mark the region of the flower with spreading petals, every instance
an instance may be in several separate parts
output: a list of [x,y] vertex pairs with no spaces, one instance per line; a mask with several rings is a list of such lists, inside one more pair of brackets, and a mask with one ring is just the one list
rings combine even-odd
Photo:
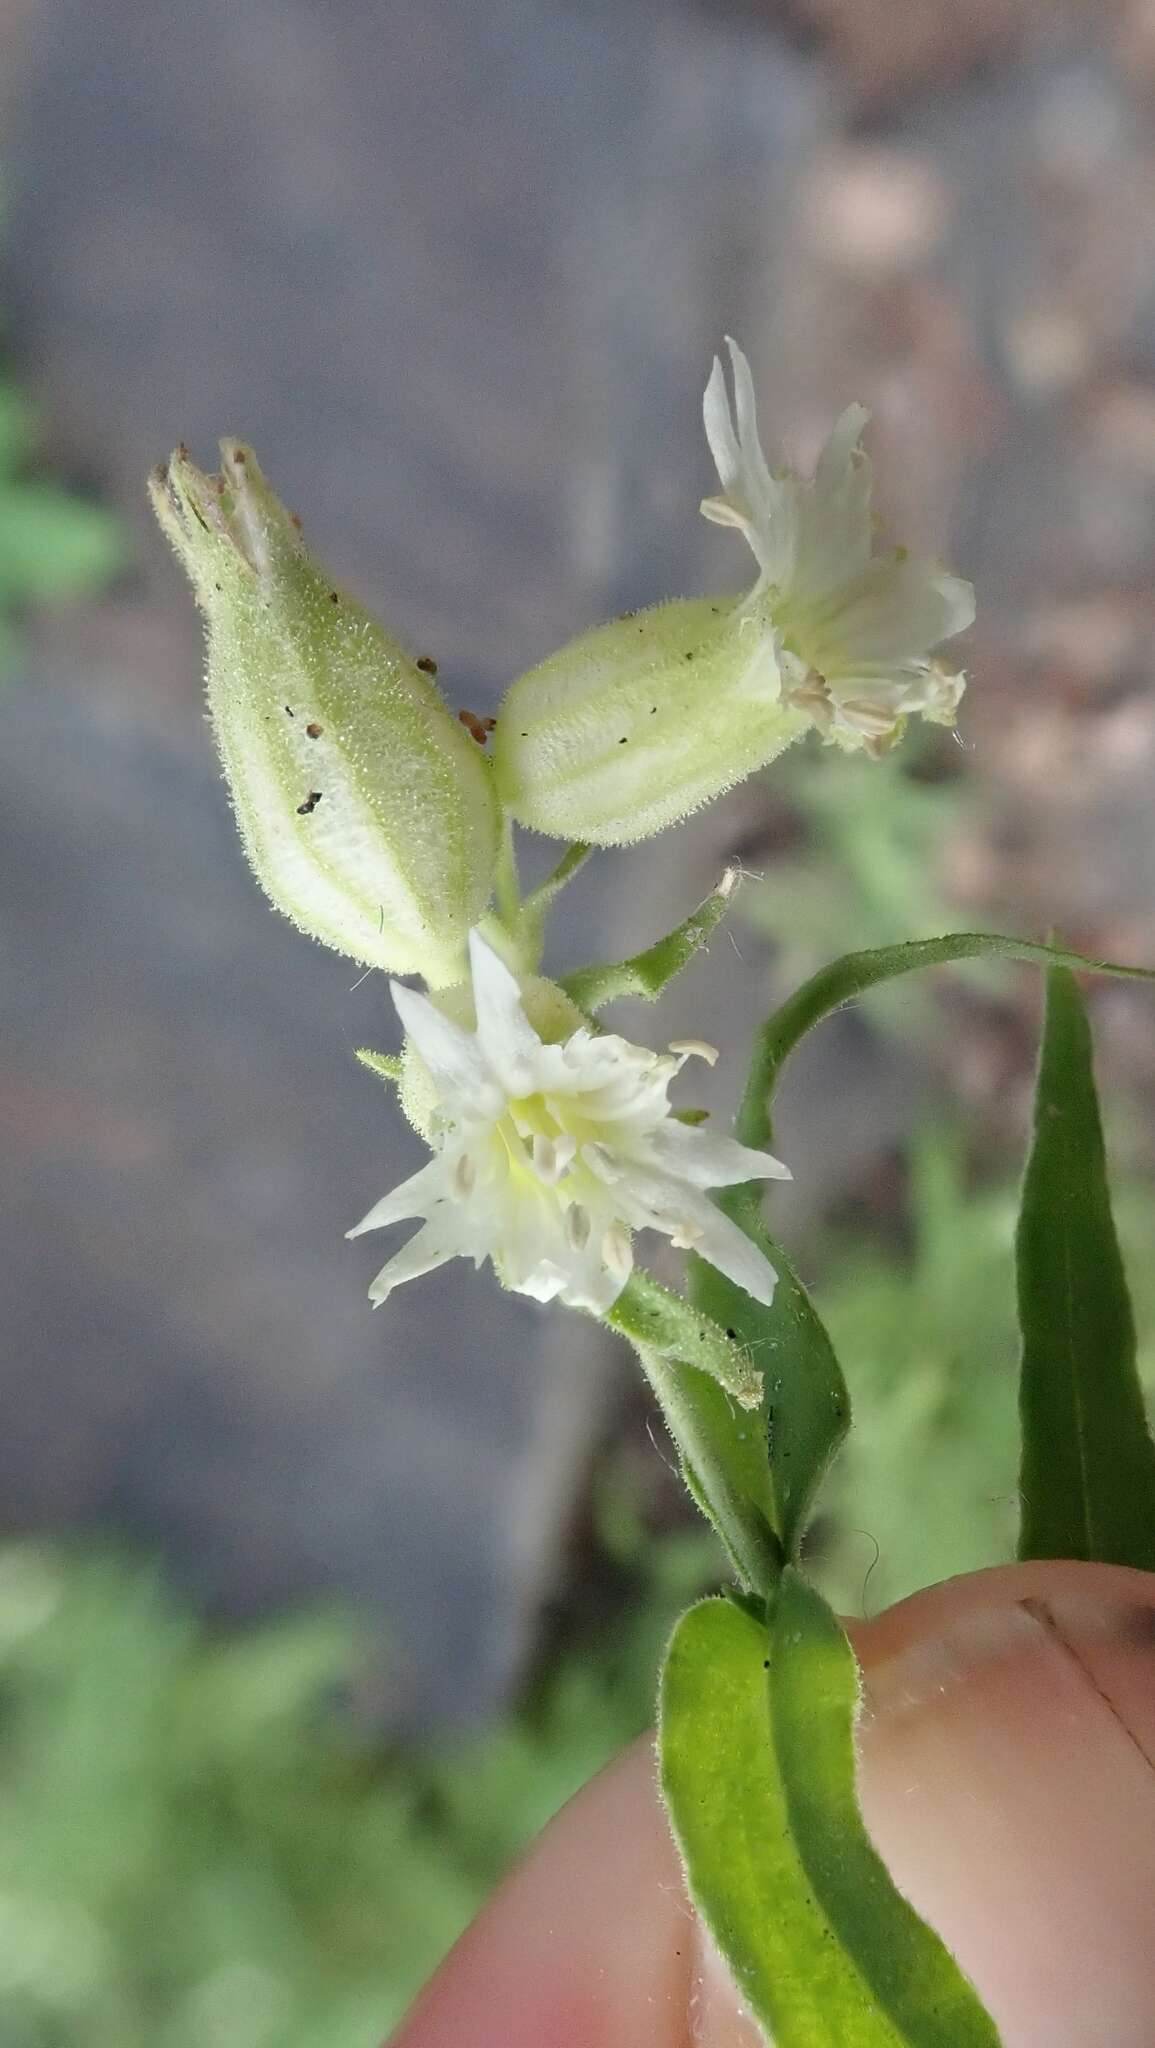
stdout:
[[761,572],[747,605],[766,598],[784,702],[806,713],[826,740],[877,755],[893,742],[912,712],[940,724],[952,725],[966,679],[934,659],[933,650],[971,624],[975,610],[972,585],[900,547],[875,555],[871,502],[871,465],[859,443],[870,415],[862,405],[849,405],[835,424],[809,481],[786,471],[772,475],[759,442],[753,381],[747,357],[728,339],[735,390],[731,407],[721,362],[716,357],[704,400],[705,427],[723,492],[701,504],[707,519],[742,530]]
[[428,1135],[434,1157],[375,1206],[349,1236],[420,1218],[423,1225],[377,1275],[369,1296],[378,1305],[400,1284],[459,1256],[491,1260],[504,1286],[544,1302],[555,1298],[602,1315],[612,1306],[632,1273],[634,1230],[651,1229],[696,1252],[763,1304],[771,1299],[776,1274],[757,1245],[709,1200],[709,1188],[790,1175],[774,1157],[677,1120],[667,1100],[670,1082],[695,1053],[713,1062],[713,1047],[682,1041],[661,1055],[581,1024],[563,1042],[545,1043],[529,1020],[517,978],[476,931],[469,936],[476,1030],[465,1030],[427,997],[395,982],[390,987],[410,1047],[430,1076],[437,1100]]
[[860,405],[848,408],[835,425],[811,479],[770,471],[758,439],[753,381],[747,359],[732,341],[733,405],[717,359],[704,396],[705,425],[723,488],[701,506],[707,519],[742,530],[759,564],[755,585],[742,597],[677,599],[610,621],[581,634],[512,683],[503,701],[495,735],[494,764],[499,793],[510,815],[534,830],[602,845],[632,843],[664,829],[768,764],[811,729],[842,748],[879,756],[898,738],[910,714],[953,725],[965,678],[935,656],[935,648],[971,624],[975,604],[971,585],[902,549],[874,553],[870,464],[859,444],[868,416]]

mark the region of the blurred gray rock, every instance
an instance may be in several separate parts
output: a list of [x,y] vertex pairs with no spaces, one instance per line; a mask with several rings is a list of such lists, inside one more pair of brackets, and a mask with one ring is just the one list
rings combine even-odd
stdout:
[[[592,1446],[605,1425],[610,1359],[592,1322],[546,1315],[453,1266],[370,1316],[364,1294],[377,1245],[344,1246],[341,1231],[414,1162],[416,1143],[351,1049],[393,1042],[383,983],[310,946],[269,914],[242,866],[199,709],[199,652],[191,604],[140,507],[143,474],[180,437],[206,458],[220,431],[244,431],[319,548],[413,646],[436,654],[451,701],[487,708],[508,677],[593,618],[699,581],[700,387],[721,327],[740,323],[752,225],[814,115],[810,72],[758,29],[659,6],[289,0],[35,0],[4,85],[15,193],[4,289],[12,330],[70,459],[102,481],[140,533],[143,579],[51,637],[51,652],[4,702],[5,798],[0,813],[0,1118],[0,1325],[3,1329],[0,1512],[10,1523],[115,1524],[163,1545],[177,1569],[214,1606],[245,1612],[322,1593],[355,1600],[384,1620],[397,1716],[470,1716],[500,1696],[520,1664]],[[632,858],[628,886],[583,878],[558,943],[571,959],[647,942],[711,886],[724,852],[716,825]]]

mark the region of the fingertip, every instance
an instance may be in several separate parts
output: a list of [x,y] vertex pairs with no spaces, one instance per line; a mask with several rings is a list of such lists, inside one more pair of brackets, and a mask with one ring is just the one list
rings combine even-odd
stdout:
[[1009,2048],[1081,2048],[1096,2040],[1121,2048],[1148,2048],[1155,2027],[1155,1579],[1136,1571],[1055,1561],[1001,1568],[933,1588],[855,1632],[865,1684],[859,1787],[865,1822],[897,1885],[944,1938],[979,1989]]
[[694,1921],[685,1900],[680,1869],[656,1795],[653,1747],[649,1738],[634,1745],[569,1802],[469,1929],[389,2045],[394,2048],[540,2048],[683,2048],[693,1960]]
[[[992,2011],[1007,2048],[1086,2048],[1090,2041],[1149,2048],[1155,2004],[1155,1589],[1155,1576],[1108,1567],[1042,1563],[998,1569],[932,1589],[853,1632],[865,1675],[859,1787],[867,1826],[901,1890],[946,1941]],[[686,1904],[680,1867],[657,1796],[652,1745],[637,1744],[565,1807],[462,1940],[394,2040],[392,2048],[694,2048],[757,2048],[762,2036],[741,2013],[726,1971]]]

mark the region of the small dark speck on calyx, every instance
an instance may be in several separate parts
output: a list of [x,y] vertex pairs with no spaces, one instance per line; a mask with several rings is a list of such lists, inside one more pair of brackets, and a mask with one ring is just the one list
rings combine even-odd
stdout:
[[311,791],[303,802],[297,806],[297,814],[302,816],[311,814],[322,799],[322,791]]
[[628,743],[628,736],[622,736],[619,740],[619,745],[624,745]]
[[418,669],[431,676],[435,676],[438,671],[438,666],[435,660],[426,654],[417,658],[416,665]]
[[339,594],[335,591],[331,591],[329,594],[329,602],[335,605],[339,603]]
[[308,737],[313,740],[317,739],[322,735],[324,728],[320,723],[314,720],[308,723],[305,729]]

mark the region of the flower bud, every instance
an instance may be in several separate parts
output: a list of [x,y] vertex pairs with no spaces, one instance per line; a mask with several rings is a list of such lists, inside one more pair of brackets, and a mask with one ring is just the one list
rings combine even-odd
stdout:
[[500,796],[518,822],[552,835],[605,845],[630,843],[660,831],[768,763],[810,726],[808,714],[783,702],[774,637],[765,600],[701,599],[671,601],[603,624],[581,635],[511,685],[501,706],[495,738],[495,762]]
[[193,584],[208,630],[208,707],[246,853],[272,902],[306,932],[363,964],[401,974],[420,973],[435,987],[461,980],[466,968],[466,935],[488,903],[500,836],[491,764],[448,712],[431,680],[351,597],[335,588],[303,546],[296,522],[268,487],[250,450],[232,440],[221,443],[222,472],[206,477],[181,450],[149,480],[153,505]]

